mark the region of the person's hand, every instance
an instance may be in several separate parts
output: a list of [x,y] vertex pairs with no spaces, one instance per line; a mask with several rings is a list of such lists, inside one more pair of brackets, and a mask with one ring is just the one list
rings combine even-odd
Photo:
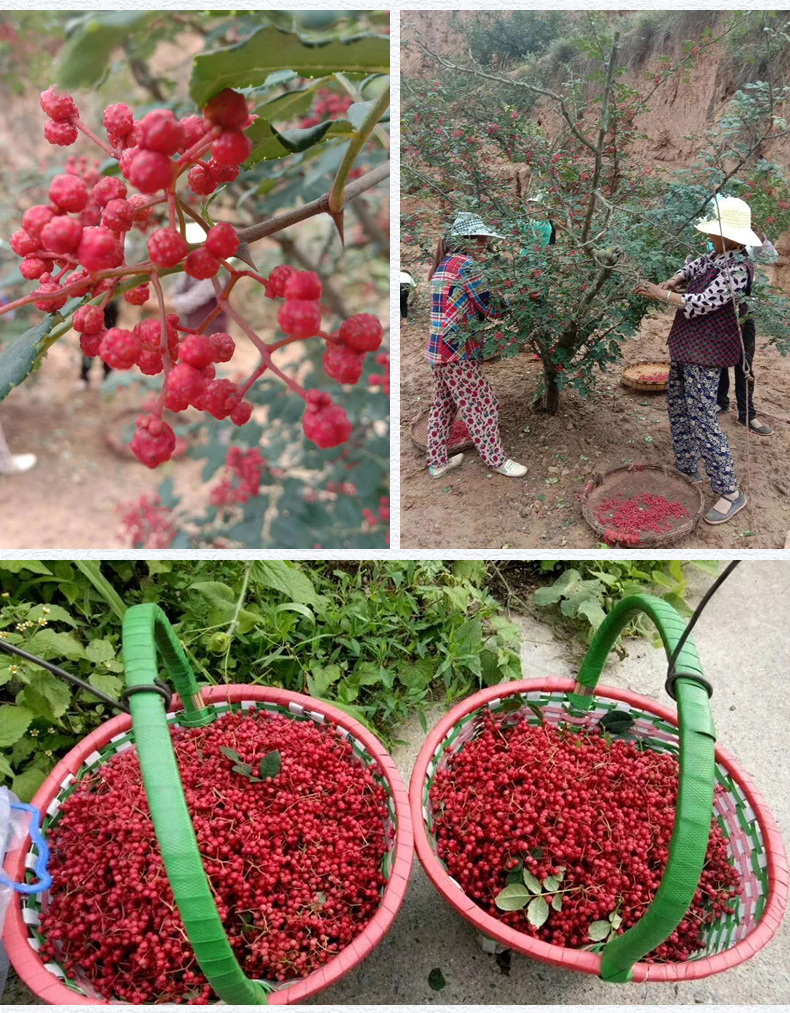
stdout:
[[658,287],[663,290],[675,291],[678,283],[677,279],[671,278],[666,281],[662,282]]
[[663,293],[665,291],[661,286],[648,282],[641,282],[636,289],[636,294],[649,299],[665,301]]

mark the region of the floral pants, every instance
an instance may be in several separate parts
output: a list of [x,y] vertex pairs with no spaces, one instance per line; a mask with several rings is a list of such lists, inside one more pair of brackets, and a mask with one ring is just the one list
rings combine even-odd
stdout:
[[690,476],[698,474],[699,458],[703,459],[713,492],[720,495],[735,492],[737,486],[731,453],[727,439],[720,427],[716,412],[716,403],[720,372],[719,368],[672,362],[669,375],[667,398],[672,444],[678,470]]
[[456,414],[460,414],[483,461],[490,468],[500,467],[507,460],[499,434],[499,411],[497,399],[490,385],[483,375],[481,363],[475,360],[464,360],[433,367],[435,391],[429,417],[427,435],[427,461],[429,466],[442,466],[447,463],[449,434]]

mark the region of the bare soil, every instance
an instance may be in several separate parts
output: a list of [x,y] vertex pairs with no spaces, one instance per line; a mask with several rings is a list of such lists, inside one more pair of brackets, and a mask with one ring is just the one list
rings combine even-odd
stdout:
[[[485,371],[499,399],[501,432],[507,455],[529,467],[525,479],[515,479],[497,475],[485,467],[474,450],[467,453],[462,467],[435,481],[429,477],[424,458],[410,439],[410,427],[415,417],[429,408],[432,396],[431,372],[422,358],[428,320],[419,310],[401,334],[401,546],[416,549],[590,548],[601,544],[582,516],[580,497],[590,474],[630,463],[673,465],[665,395],[632,392],[620,384],[620,368],[601,376],[597,390],[587,401],[570,391],[563,393],[559,415],[552,417],[533,412],[529,403],[540,378],[540,364],[525,354],[485,365]],[[770,438],[747,433],[732,410],[721,417],[722,429],[729,439],[740,485],[748,495],[748,506],[728,524],[712,527],[701,522],[693,533],[676,544],[679,548],[783,548],[790,528],[790,484],[786,464],[790,450],[790,366],[767,341],[758,338],[754,367],[756,378],[755,405],[760,416],[775,428]],[[638,335],[624,343],[624,363],[666,356],[665,342],[672,319],[667,313],[647,317]],[[706,510],[716,499],[705,484]],[[768,418],[768,411],[786,419]]]

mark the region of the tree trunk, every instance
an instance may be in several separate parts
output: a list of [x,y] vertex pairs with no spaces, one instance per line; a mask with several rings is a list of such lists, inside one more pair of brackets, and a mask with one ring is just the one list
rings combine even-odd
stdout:
[[533,402],[533,409],[538,412],[554,415],[558,414],[560,402],[560,390],[557,384],[557,371],[550,362],[543,361],[543,369],[542,388]]

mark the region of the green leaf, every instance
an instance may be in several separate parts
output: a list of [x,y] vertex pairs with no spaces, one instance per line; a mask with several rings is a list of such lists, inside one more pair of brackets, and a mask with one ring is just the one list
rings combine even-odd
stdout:
[[500,910],[507,911],[513,911],[522,909],[529,901],[532,895],[522,883],[515,883],[505,887],[495,896],[495,904]]
[[119,620],[123,621],[126,611],[126,607],[117,592],[101,572],[101,562],[94,560],[82,560],[74,560],[76,566],[88,579]]
[[281,768],[281,753],[277,750],[273,750],[263,756],[260,762],[259,769],[260,776],[263,780],[275,777],[279,772]]
[[81,644],[69,633],[58,632],[45,628],[38,631],[26,645],[26,649],[31,653],[39,656],[45,660],[57,659],[82,660],[85,656],[85,651]]
[[556,892],[560,886],[560,879],[555,876],[548,876],[544,878],[542,885],[544,890],[550,893]]
[[36,622],[43,619],[49,622],[62,622],[74,627],[78,625],[67,610],[60,606],[53,604],[38,604],[31,608],[26,619]]
[[0,747],[10,746],[17,742],[27,731],[33,719],[33,713],[25,707],[7,704],[0,706]]
[[99,691],[117,700],[119,698],[124,685],[122,680],[116,676],[108,674],[93,672],[88,678],[89,684]]
[[235,45],[199,54],[194,58],[190,83],[190,96],[201,109],[213,96],[226,87],[238,89],[261,86],[270,74],[279,71],[290,70],[301,77],[313,79],[340,71],[348,73],[389,73],[389,37],[372,35],[314,43],[290,32],[283,32],[272,27],[263,27]]
[[30,802],[43,783],[47,775],[46,772],[36,767],[31,767],[14,777],[11,786],[11,791],[23,802]]
[[525,884],[533,894],[539,894],[543,891],[541,885],[538,879],[530,872],[526,868],[523,871],[523,879]]
[[190,586],[189,590],[197,593],[204,597],[213,607],[217,607],[223,609],[230,605],[235,606],[236,596],[232,588],[226,584],[216,581],[195,582]]
[[595,920],[589,927],[588,932],[589,938],[596,942],[602,941],[608,937],[611,931],[612,927],[608,920]]
[[563,898],[562,894],[557,893],[553,897],[551,903],[551,907],[556,911],[560,911],[562,908]]
[[297,128],[287,131],[278,131],[274,126],[270,124],[273,136],[277,138],[286,150],[291,153],[296,153],[305,151],[322,140],[332,125],[332,121],[328,120],[307,128]]
[[[15,574],[25,571],[35,574],[47,576],[52,576],[52,571],[39,561],[29,560],[4,560],[0,562],[0,569]],[[0,401],[2,396],[0,394]]]
[[471,655],[476,653],[481,649],[482,643],[482,625],[480,620],[475,618],[466,621],[451,635],[451,640],[458,655]]
[[428,975],[428,982],[431,989],[435,991],[440,991],[446,987],[446,981],[440,968],[433,968]]
[[314,614],[306,605],[296,602],[288,602],[276,606],[274,610],[275,614],[289,611],[297,613],[308,619],[314,627],[316,623],[316,618]]
[[594,598],[590,598],[584,600],[578,604],[577,609],[578,614],[586,617],[594,629],[598,628],[605,618],[605,613],[599,602]]
[[[350,135],[353,129],[349,121],[341,119],[321,123],[313,128],[306,128],[310,136],[301,136],[300,131],[296,130],[281,135],[267,120],[256,120],[248,130],[247,134],[253,145],[251,153],[243,167],[248,169],[263,161],[271,161],[284,158],[296,151],[305,151],[318,145],[325,146],[330,140]],[[343,153],[339,153],[337,158],[338,164]],[[303,145],[303,147],[294,147],[294,145]],[[286,146],[286,140],[291,146]]]
[[20,704],[28,708],[35,714],[51,721],[58,719],[65,714],[71,702],[71,688],[47,671],[37,669],[31,673],[26,685],[18,698]]
[[611,924],[613,930],[617,930],[622,923],[622,918],[616,911],[609,914],[609,920]]
[[598,723],[598,727],[614,736],[624,734],[630,730],[634,723],[634,718],[630,713],[615,709],[603,716]]
[[[29,329],[9,344],[4,345],[0,351],[0,402],[37,367],[52,342],[47,340],[59,317],[55,315],[48,315],[42,322]],[[25,562],[22,567],[37,572],[34,568],[37,564]],[[4,564],[0,564],[6,569],[11,568]]]
[[323,78],[312,82],[308,87],[287,92],[256,107],[255,112],[257,116],[270,122],[277,120],[289,120],[303,115],[311,109],[314,99],[316,90],[323,82]]
[[219,751],[229,759],[237,763],[241,763],[241,758],[239,754],[234,750],[228,747],[221,746]]
[[87,88],[98,83],[105,73],[114,50],[128,42],[131,35],[143,39],[148,23],[156,14],[152,11],[97,11],[85,16],[78,30],[72,34],[60,52],[57,63],[56,78],[59,86],[66,89]]
[[0,775],[9,779],[13,778],[14,774],[13,770],[7,758],[4,754],[0,753]]
[[85,650],[85,654],[89,660],[95,664],[102,664],[114,660],[115,656],[115,650],[109,641],[101,639],[97,639],[90,642]]
[[543,607],[558,603],[563,595],[563,591],[555,586],[545,587],[537,589],[534,594],[533,599],[536,605]]
[[342,671],[338,665],[331,664],[323,667],[319,666],[315,666],[307,677],[308,685],[312,696],[319,697],[324,697],[331,686],[337,682],[342,676]]
[[457,579],[470,582],[477,585],[481,584],[485,581],[487,574],[486,564],[479,560],[457,560],[453,562],[453,574]]
[[285,561],[273,560],[265,561],[259,560],[252,565],[251,578],[254,583],[278,591],[293,601],[315,606],[323,605],[323,601],[318,595],[312,582],[305,572],[296,565]]
[[549,907],[543,896],[536,896],[530,903],[527,909],[527,917],[530,924],[537,928],[541,927],[545,922],[549,915]]

